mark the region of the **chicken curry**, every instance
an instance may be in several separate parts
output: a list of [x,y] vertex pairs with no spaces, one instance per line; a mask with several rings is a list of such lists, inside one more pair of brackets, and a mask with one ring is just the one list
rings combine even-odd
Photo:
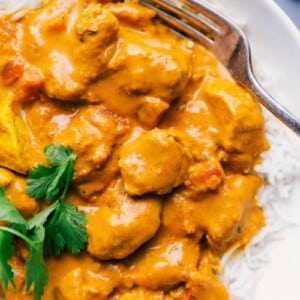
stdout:
[[[176,34],[158,20],[154,12],[133,1],[120,2],[100,0],[49,0],[39,9],[28,11],[20,20],[6,15],[0,19],[0,182],[7,198],[26,220],[52,204],[30,196],[26,187],[28,172],[38,164],[48,164],[43,150],[48,145],[68,146],[76,155],[73,178],[65,202],[75,205],[86,217],[87,244],[79,254],[72,254],[66,250],[58,255],[44,255],[49,276],[41,300],[90,300],[94,299],[125,300],[135,299],[152,300],[224,300],[229,299],[229,294],[217,276],[221,269],[220,261],[224,253],[232,248],[243,248],[265,222],[263,213],[257,202],[257,192],[262,182],[253,169],[268,146],[264,131],[264,121],[260,108],[255,99],[232,79],[227,71],[210,52],[197,43]],[[2,285],[1,293],[5,300],[38,299],[31,286],[26,284],[28,251],[26,244],[18,238],[13,238],[14,249],[8,261],[14,276],[14,284]]]

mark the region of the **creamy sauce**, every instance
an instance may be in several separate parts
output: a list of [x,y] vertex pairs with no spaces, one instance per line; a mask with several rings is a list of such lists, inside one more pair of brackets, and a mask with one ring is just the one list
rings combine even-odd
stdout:
[[[228,293],[217,277],[220,258],[231,247],[244,247],[264,223],[264,216],[256,201],[256,195],[262,181],[253,172],[253,168],[268,145],[264,135],[264,121],[258,104],[246,91],[235,82],[214,56],[201,46],[177,36],[155,19],[155,13],[133,2],[115,4],[108,1],[60,0],[52,0],[44,7],[27,13],[20,21],[13,21],[8,17],[0,19],[0,144],[0,185],[6,186],[7,195],[24,216],[29,217],[41,209],[40,204],[26,195],[24,176],[34,164],[44,162],[43,148],[48,144],[60,143],[71,147],[78,156],[75,166],[75,176],[67,199],[87,214],[88,243],[86,250],[78,256],[66,253],[59,258],[47,257],[50,280],[42,299],[88,300],[97,299],[125,300],[132,299],[224,300],[229,299]],[[18,250],[11,261],[15,274],[16,290],[10,286],[3,299],[33,299],[31,293],[24,290],[24,247],[18,244]]]

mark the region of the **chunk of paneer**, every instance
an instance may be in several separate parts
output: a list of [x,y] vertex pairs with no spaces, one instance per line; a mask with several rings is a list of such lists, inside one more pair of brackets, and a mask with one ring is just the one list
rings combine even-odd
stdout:
[[77,159],[75,165],[75,173],[74,177],[78,179],[78,178],[86,176],[94,170],[101,167],[110,155],[113,147],[117,140],[125,131],[127,127],[127,123],[125,119],[120,118],[109,111],[102,106],[94,106],[83,108],[74,116],[66,127],[55,137],[52,142],[70,146],[77,155]]
[[255,221],[251,222],[253,226],[251,234],[254,234],[264,223],[264,219],[262,211],[257,206],[255,196],[261,184],[260,178],[254,175],[242,176],[244,175],[232,175],[230,176],[225,176],[224,180],[221,186],[214,192],[200,196],[195,199],[191,199],[185,196],[185,191],[172,195],[164,207],[162,219],[163,226],[178,236],[194,236],[198,241],[205,233],[211,247],[219,251],[223,251],[239,239],[241,233],[246,220],[253,211],[255,214]]
[[194,274],[196,270],[200,252],[199,244],[191,239],[183,238],[175,238],[168,234],[161,233],[149,244],[147,248],[143,249],[134,256],[130,261],[130,268],[128,276],[130,277],[135,284],[154,290],[161,289],[166,291],[171,287],[183,282],[189,281]]
[[148,132],[142,133],[138,138],[123,145],[120,151],[120,159],[119,164],[124,182],[126,191],[132,195],[141,195],[153,192],[160,194],[166,194],[183,183],[187,176],[190,160],[189,152],[167,131],[155,129]]
[[103,260],[116,259],[121,259],[132,253],[143,244],[154,236],[160,224],[160,217],[161,205],[158,199],[151,197],[134,199],[128,196],[123,187],[122,181],[119,180],[112,183],[99,197],[97,201],[98,206],[93,209],[88,208],[86,212],[88,223],[87,227],[88,237],[88,245],[87,250],[93,256]]
[[241,172],[247,172],[252,169],[262,152],[267,149],[268,144],[265,138],[264,129],[264,119],[258,104],[247,91],[231,80],[225,79],[214,79],[206,82],[203,88],[203,95],[211,110],[214,114],[220,130],[219,139],[219,143],[229,155],[227,158],[227,162],[234,171]]
[[30,142],[28,132],[22,119],[17,104],[13,102],[10,95],[4,95],[0,102],[0,166],[2,166],[20,173],[25,173],[30,169],[29,156]]

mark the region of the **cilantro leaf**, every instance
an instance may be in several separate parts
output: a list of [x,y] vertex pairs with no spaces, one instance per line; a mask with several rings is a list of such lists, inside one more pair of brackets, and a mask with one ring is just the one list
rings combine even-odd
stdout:
[[27,185],[27,193],[28,195],[33,197],[38,200],[45,198],[46,198],[49,187],[56,175],[56,167],[49,167],[39,164],[29,171],[29,176],[26,181]]
[[30,251],[30,255],[25,264],[26,285],[26,289],[28,292],[33,284],[33,295],[35,300],[40,300],[42,295],[43,295],[44,289],[48,282],[48,272],[46,264],[44,258],[43,251],[45,235],[45,230],[43,226],[39,226],[34,229],[31,237],[32,241],[29,243],[27,245]]
[[59,255],[66,247],[72,254],[77,254],[84,248],[88,238],[87,237],[86,226],[87,222],[85,214],[74,205],[65,201],[68,189],[74,173],[74,164],[76,156],[70,147],[66,147],[56,144],[45,147],[44,151],[50,166],[38,165],[31,170],[27,179],[27,194],[37,199],[57,200],[56,201],[30,219],[26,221],[9,200],[5,198],[5,193],[4,188],[0,187],[0,221],[4,221],[4,225],[0,224],[0,279],[2,280],[5,291],[10,284],[14,285],[13,276],[13,272],[8,262],[14,251],[13,243],[13,236],[17,237],[23,240],[27,245],[29,252],[29,257],[25,263],[25,280],[27,292],[33,288],[33,296],[35,300],[40,300],[43,294],[46,285],[48,281],[48,270],[44,259],[44,255],[51,254]]
[[3,221],[16,224],[22,226],[26,227],[26,222],[24,218],[22,216],[9,200],[5,198],[5,192],[3,187],[0,187],[0,221]]
[[33,229],[35,227],[45,224],[49,216],[56,210],[59,205],[59,204],[58,200],[51,205],[34,216],[27,222],[27,226],[29,230]]
[[49,163],[54,166],[59,166],[69,159],[71,157],[74,161],[76,158],[76,156],[73,152],[71,148],[67,146],[63,146],[59,144],[54,145],[50,144],[45,147],[44,152],[46,156]]
[[73,176],[74,168],[73,168],[76,156],[70,148],[57,144],[55,145],[49,145],[45,147],[44,152],[50,165],[51,166],[47,166],[39,164],[30,171],[27,181],[27,194],[39,200],[41,199],[54,200],[56,197],[65,198],[67,190],[71,181]]
[[12,257],[14,251],[13,240],[13,236],[12,234],[8,232],[0,231],[0,254],[1,252],[0,259],[0,279],[3,284],[5,291],[8,287],[9,283],[10,283],[14,286],[15,286],[14,281],[14,277],[11,266],[8,264],[8,260]]
[[66,202],[60,202],[60,206],[56,210],[49,220],[45,225],[46,232],[45,249],[45,253],[48,255],[52,254],[56,255],[60,255],[62,251],[67,247],[72,254],[78,254],[85,246],[87,239],[86,227],[87,221],[84,213],[78,210],[76,206],[70,203]]
[[[39,226],[34,228],[34,230],[23,233],[16,229],[5,226],[0,226],[0,231],[2,238],[0,241],[1,245],[0,249],[7,247],[6,252],[5,259],[3,264],[5,268],[3,273],[4,277],[4,287],[6,290],[7,284],[5,287],[5,280],[12,280],[12,284],[14,285],[13,278],[10,274],[11,269],[7,262],[9,256],[12,256],[14,250],[13,246],[8,244],[12,242],[13,235],[22,239],[26,244],[29,250],[29,257],[25,264],[26,288],[28,292],[30,288],[33,284],[33,294],[35,300],[40,300],[43,293],[45,287],[48,281],[48,273],[45,261],[44,262],[43,250],[45,234],[45,230],[43,226]],[[1,255],[3,254],[1,251]],[[8,276],[7,278],[4,276]]]

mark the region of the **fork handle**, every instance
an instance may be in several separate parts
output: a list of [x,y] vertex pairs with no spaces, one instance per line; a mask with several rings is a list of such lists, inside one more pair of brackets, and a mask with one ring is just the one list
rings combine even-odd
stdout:
[[284,124],[287,126],[295,133],[300,137],[300,119],[298,118],[279,103],[269,94],[266,91],[260,84],[252,73],[249,77],[249,81],[247,84],[250,90],[262,105],[264,106],[275,116]]

